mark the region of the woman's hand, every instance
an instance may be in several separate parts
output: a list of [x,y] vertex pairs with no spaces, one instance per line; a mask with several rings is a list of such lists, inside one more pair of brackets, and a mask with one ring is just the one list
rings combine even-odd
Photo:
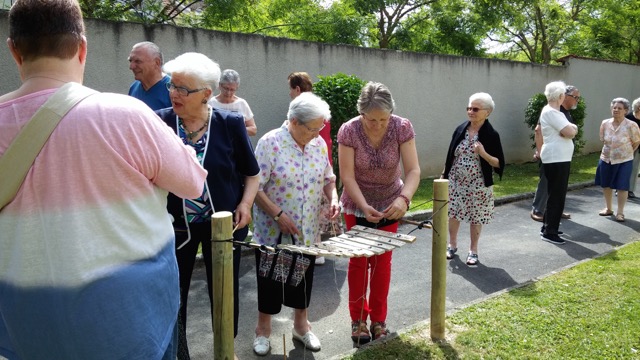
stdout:
[[334,219],[338,217],[340,213],[341,209],[339,203],[339,202],[336,197],[336,199],[332,199],[330,209],[330,219]]
[[385,218],[389,220],[397,220],[402,218],[406,214],[407,210],[407,204],[403,198],[399,197],[393,201],[391,205],[385,209],[383,213]]
[[289,234],[298,235],[301,233],[300,232],[293,221],[287,214],[283,212],[280,216],[277,221],[277,223],[282,234]]
[[482,156],[482,155],[485,151],[484,146],[479,141],[475,141],[473,147],[473,149],[474,153],[475,153]]
[[251,207],[245,203],[241,202],[237,207],[235,211],[234,219],[235,227],[240,229],[246,227],[250,223],[252,219],[251,214]]
[[374,223],[376,223],[380,222],[384,217],[385,219],[385,214],[382,212],[377,211],[377,210],[369,205],[365,205],[367,206],[363,209],[362,209],[365,214],[365,219],[369,222]]

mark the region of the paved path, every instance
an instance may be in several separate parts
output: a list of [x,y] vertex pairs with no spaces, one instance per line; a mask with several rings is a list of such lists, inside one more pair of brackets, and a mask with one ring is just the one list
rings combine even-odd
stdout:
[[[529,216],[531,198],[507,203],[497,207],[494,222],[483,229],[479,250],[480,265],[472,269],[465,264],[465,249],[468,245],[468,226],[462,225],[459,237],[459,254],[464,258],[456,257],[448,263],[447,282],[447,311],[453,310],[497,292],[545,275],[580,261],[591,258],[624,244],[640,239],[640,200],[631,198],[625,209],[626,223],[616,223],[612,217],[601,217],[597,215],[604,202],[600,188],[588,187],[572,191],[568,195],[565,210],[572,214],[572,219],[563,221],[561,228],[567,241],[566,245],[555,245],[540,240],[540,223],[532,221]],[[291,311],[287,308],[273,319],[272,352],[264,357],[257,356],[251,351],[257,315],[257,299],[253,256],[242,258],[240,285],[241,301],[239,334],[235,341],[236,352],[240,359],[282,359],[285,351],[288,359],[329,359],[351,351],[354,347],[350,337],[350,319],[348,313],[348,288],[346,280],[347,259],[328,259],[325,265],[316,267],[312,298],[309,312],[314,331],[322,343],[322,351],[315,353],[305,351],[301,345],[291,339]],[[430,312],[431,266],[431,230],[418,230],[413,233],[418,236],[417,242],[394,251],[388,322],[390,330],[404,329],[429,318]],[[193,360],[213,359],[211,321],[203,267],[198,267],[195,272],[189,299],[188,337]],[[399,232],[408,233],[414,226],[402,225]]]

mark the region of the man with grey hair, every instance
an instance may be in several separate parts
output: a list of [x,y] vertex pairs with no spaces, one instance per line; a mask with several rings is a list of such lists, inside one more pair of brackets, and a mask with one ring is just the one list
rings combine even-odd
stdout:
[[[546,207],[548,197],[547,186],[547,180],[544,171],[544,167],[540,162],[540,171],[539,180],[535,194],[530,215],[533,220],[541,222],[543,221],[544,214]],[[567,85],[566,87],[564,100],[560,106],[560,113],[561,111],[570,123],[575,124],[575,123],[569,111],[576,109],[580,98],[580,92],[575,86]],[[540,161],[540,153],[543,143],[543,139],[539,121],[535,129],[535,136],[536,150],[533,156],[536,160]],[[570,219],[570,214],[563,212],[561,217],[565,219]]]
[[132,49],[129,56],[129,68],[134,74],[135,80],[131,85],[128,94],[144,102],[153,110],[157,110],[170,107],[172,106],[166,84],[170,82],[170,77],[166,75],[162,72],[163,58],[162,54],[158,46],[152,42],[146,41],[135,44]]
[[[640,148],[634,152],[634,158],[632,167],[632,171],[630,181],[630,186],[628,196],[630,198],[636,198],[635,192],[634,194],[639,171],[640,157]],[[640,127],[640,98],[638,98],[633,101],[631,108],[631,110],[626,116],[626,118],[633,121]]]

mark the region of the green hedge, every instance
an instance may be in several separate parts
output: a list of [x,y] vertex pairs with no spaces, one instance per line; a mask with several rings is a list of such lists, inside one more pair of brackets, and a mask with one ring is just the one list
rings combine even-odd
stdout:
[[[524,121],[532,131],[534,130],[539,120],[542,109],[547,103],[546,96],[542,93],[537,93],[529,101],[525,110],[525,117]],[[586,106],[584,98],[580,98],[576,109],[570,110],[570,113],[575,123],[578,127],[578,133],[574,139],[574,156],[580,155],[585,143],[582,139],[583,135],[583,130],[584,120],[586,116]],[[531,149],[535,149],[535,141],[534,139],[535,133],[533,133],[529,136],[532,141]]]
[[338,180],[337,185],[341,187],[339,180],[338,153],[338,144],[336,140],[338,130],[342,124],[358,115],[357,106],[357,101],[361,91],[366,82],[353,75],[347,75],[343,73],[337,73],[333,75],[323,76],[318,76],[319,81],[314,84],[313,92],[324,100],[329,104],[332,116],[331,123],[331,136],[333,143],[332,149],[333,165],[334,172]]

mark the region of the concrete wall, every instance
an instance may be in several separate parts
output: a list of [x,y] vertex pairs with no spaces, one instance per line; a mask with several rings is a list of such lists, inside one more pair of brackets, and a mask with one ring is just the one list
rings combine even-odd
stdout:
[[[580,88],[588,106],[585,127],[586,152],[598,151],[601,146],[597,138],[600,120],[610,116],[609,103],[612,98],[620,96],[632,99],[640,96],[640,66],[572,58],[563,66],[549,66],[509,61],[360,48],[351,46],[332,45],[261,36],[165,26],[146,27],[132,23],[118,23],[89,19],[86,21],[89,53],[84,84],[102,91],[126,93],[133,78],[128,68],[127,58],[133,44],[147,39],[160,45],[167,61],[189,50],[204,53],[219,63],[222,68],[233,68],[239,72],[242,80],[238,95],[246,99],[254,112],[259,131],[253,142],[267,131],[280,125],[285,118],[289,100],[286,78],[291,71],[308,71],[317,81],[317,75],[329,75],[339,72],[355,75],[364,80],[372,80],[384,83],[391,89],[397,104],[396,114],[409,118],[413,123],[417,134],[418,153],[424,177],[440,173],[453,129],[466,118],[465,109],[470,94],[481,91],[491,93],[497,106],[490,120],[500,133],[508,164],[531,161],[530,131],[524,122],[524,110],[530,96],[543,91],[546,83],[556,80],[563,80]],[[0,75],[3,80],[0,84],[0,93],[5,93],[19,86],[19,76],[8,51],[4,45],[0,51]],[[0,38],[8,38],[7,12],[0,13]]]

